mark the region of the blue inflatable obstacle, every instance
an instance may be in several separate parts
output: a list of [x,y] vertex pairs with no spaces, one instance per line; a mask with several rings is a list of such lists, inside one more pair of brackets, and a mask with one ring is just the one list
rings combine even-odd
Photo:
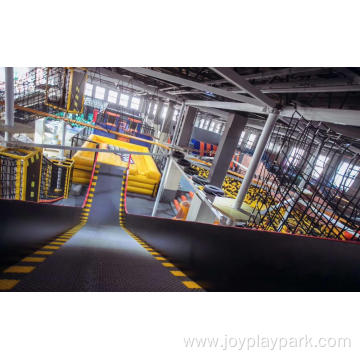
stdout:
[[144,134],[140,132],[142,124],[141,120],[134,118],[128,116],[106,111],[100,121],[99,117],[96,122],[96,125],[103,128],[104,131],[94,129],[94,134],[110,138],[132,143],[137,145],[144,146],[150,149],[151,145],[135,139],[130,139],[112,134],[107,132],[106,130],[116,131],[116,132],[134,136],[140,138],[147,140],[153,140],[152,136]]
[[203,142],[193,138],[192,140],[191,138],[191,143],[193,147],[193,153],[202,156],[214,156],[218,146],[213,144]]

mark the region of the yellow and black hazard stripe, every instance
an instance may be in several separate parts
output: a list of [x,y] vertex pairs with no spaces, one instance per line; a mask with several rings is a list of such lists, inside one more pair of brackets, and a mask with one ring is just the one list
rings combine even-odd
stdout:
[[[92,201],[91,193],[92,197],[95,191],[97,175],[95,175],[91,186],[89,196],[82,212],[80,224],[79,224],[58,236],[53,238],[39,249],[33,252],[32,254],[25,257],[16,264],[8,267],[0,273],[0,291],[10,291],[18,284],[25,275],[30,273],[35,270],[37,266],[46,261],[48,257],[52,255],[57,250],[68,241],[80,230],[85,226],[91,209]],[[98,174],[100,165],[96,165],[95,174]]]
[[81,220],[81,224],[85,225],[87,222],[91,209],[94,195],[96,187],[100,165],[101,164],[96,164],[93,178],[88,197],[84,207],[80,218]]
[[182,278],[182,284],[186,287],[190,289],[202,289],[202,287],[194,281],[190,280],[185,273],[178,269],[173,263],[169,262],[167,258],[159,252],[150,246],[143,240],[125,227],[125,180],[122,185],[120,200],[119,213],[119,221],[120,225],[126,233],[130,236],[141,246],[146,250],[157,260],[161,262],[162,266],[167,267],[172,275],[177,277]]
[[46,261],[49,256],[50,256],[63,245],[85,225],[79,224],[74,227],[58,236],[51,239],[50,242],[35,251],[30,255],[26,256],[14,265],[12,265],[5,269],[0,273],[0,291],[9,291],[13,289],[21,280],[25,275],[30,273],[35,270],[37,266]]

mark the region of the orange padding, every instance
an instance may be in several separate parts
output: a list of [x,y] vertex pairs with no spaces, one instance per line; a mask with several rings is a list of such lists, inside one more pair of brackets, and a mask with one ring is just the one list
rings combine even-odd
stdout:
[[180,209],[180,205],[178,201],[179,200],[174,199],[173,202],[177,211],[181,210]]
[[187,201],[182,201],[180,205],[180,210],[179,210],[177,215],[172,219],[177,220],[182,220],[182,221],[186,220],[187,215],[190,207],[190,203]]
[[204,156],[204,142],[200,142],[200,156]]

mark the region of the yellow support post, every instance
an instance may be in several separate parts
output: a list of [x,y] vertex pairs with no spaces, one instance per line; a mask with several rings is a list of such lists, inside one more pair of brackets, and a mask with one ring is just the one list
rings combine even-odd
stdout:
[[15,200],[20,200],[21,198],[21,161],[19,158],[17,161],[16,159],[16,176],[15,193]]

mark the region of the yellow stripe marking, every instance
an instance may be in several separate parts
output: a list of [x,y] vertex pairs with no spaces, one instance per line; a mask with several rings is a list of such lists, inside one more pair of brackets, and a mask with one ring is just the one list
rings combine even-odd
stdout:
[[49,243],[51,244],[49,245],[62,245],[65,243],[58,241],[54,241]]
[[159,256],[160,257],[155,257],[156,261],[157,260],[163,261],[167,259],[166,258]]
[[32,272],[35,268],[35,266],[11,266],[3,271],[5,272],[3,273],[28,273]]
[[187,288],[194,289],[201,289],[201,285],[200,287],[196,282],[192,281],[182,281],[182,282]]
[[157,252],[150,252],[151,255],[161,255]]
[[174,265],[172,263],[166,262],[161,264],[165,267],[174,267]]
[[60,247],[58,246],[53,246],[47,245],[43,247],[43,249],[47,249],[54,250],[60,249]]
[[169,271],[173,274],[172,275],[179,277],[185,277],[186,275],[181,271],[177,271],[173,270],[175,271]]
[[20,261],[25,262],[40,262],[38,263],[45,261],[46,259],[47,258],[39,257],[26,257],[24,258]]
[[33,253],[36,255],[50,255],[54,253],[53,251],[43,251],[39,250]]
[[0,290],[10,290],[14,287],[16,286],[19,281],[20,280],[14,280],[8,279],[10,280],[4,279],[2,280],[0,280]]

